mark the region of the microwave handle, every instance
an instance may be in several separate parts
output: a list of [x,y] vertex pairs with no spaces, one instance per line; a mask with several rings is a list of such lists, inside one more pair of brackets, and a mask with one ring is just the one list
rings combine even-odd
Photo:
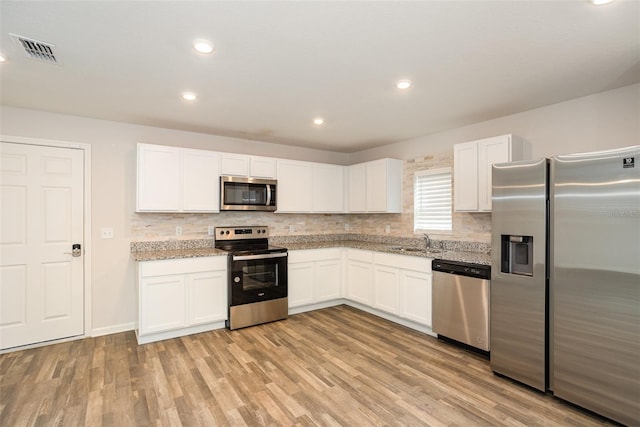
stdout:
[[267,184],[266,183],[267,197],[266,206],[270,206],[271,204],[271,185]]

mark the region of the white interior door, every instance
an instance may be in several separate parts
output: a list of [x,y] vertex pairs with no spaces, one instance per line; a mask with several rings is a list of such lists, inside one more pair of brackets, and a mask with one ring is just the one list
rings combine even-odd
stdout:
[[45,341],[84,334],[84,284],[83,245],[78,257],[72,254],[72,244],[84,244],[83,228],[84,210],[83,191],[84,173],[83,150],[2,142],[0,146],[0,224],[0,349],[5,349]]

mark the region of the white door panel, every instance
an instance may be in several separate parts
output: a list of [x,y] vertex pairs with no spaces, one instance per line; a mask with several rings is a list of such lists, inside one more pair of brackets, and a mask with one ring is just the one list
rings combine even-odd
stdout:
[[84,154],[82,150],[9,143],[2,142],[0,152],[0,170],[1,174],[0,193],[0,252],[1,258],[0,291],[2,311],[0,315],[0,349],[8,348],[84,334],[84,272],[83,257],[71,257],[72,244],[84,244],[83,232],[84,210]]

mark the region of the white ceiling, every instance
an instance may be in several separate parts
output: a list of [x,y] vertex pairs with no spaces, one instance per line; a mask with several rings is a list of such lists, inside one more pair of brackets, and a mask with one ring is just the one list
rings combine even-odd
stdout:
[[[640,82],[640,1],[620,1],[597,7],[585,0],[561,1],[282,2],[100,1],[38,2],[1,0],[0,51],[10,59],[1,66],[1,104],[118,121],[231,136],[345,152],[351,152],[458,127]],[[9,32],[53,44],[61,65],[53,65],[27,58]],[[214,56],[198,56],[190,46],[195,38],[211,39],[217,47]],[[198,92],[198,101],[189,104],[178,97],[183,90]],[[404,93],[394,87],[400,78],[412,79],[414,86]],[[311,123],[316,115],[326,118],[321,128]]]

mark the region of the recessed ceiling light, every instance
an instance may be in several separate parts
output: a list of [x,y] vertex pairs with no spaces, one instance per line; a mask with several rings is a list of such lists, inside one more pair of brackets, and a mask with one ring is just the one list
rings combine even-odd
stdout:
[[591,0],[591,3],[595,5],[604,5],[612,2],[614,0]]
[[396,83],[396,87],[399,89],[403,90],[407,89],[412,86],[410,85],[412,84],[411,81],[407,80],[401,80]]
[[313,123],[316,125],[322,125],[324,123],[324,119],[319,117],[313,120]]
[[195,93],[191,92],[183,92],[182,95],[183,100],[192,101],[196,100],[197,96]]
[[204,54],[209,54],[213,53],[214,49],[214,47],[212,43],[208,41],[204,40],[195,40],[193,44],[193,48],[198,52]]
[[5,62],[7,59],[4,54],[0,53],[0,62]]

